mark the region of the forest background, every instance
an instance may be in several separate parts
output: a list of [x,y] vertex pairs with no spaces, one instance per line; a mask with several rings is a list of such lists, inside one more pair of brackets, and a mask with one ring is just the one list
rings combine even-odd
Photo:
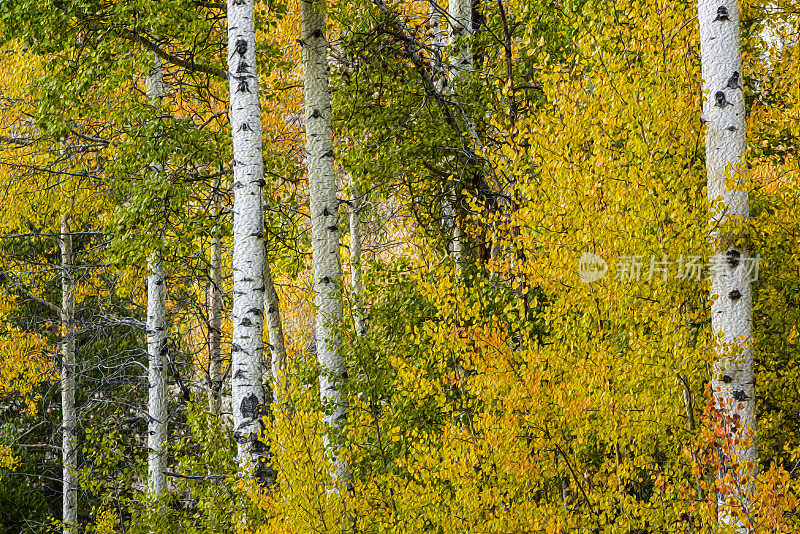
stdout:
[[[747,426],[725,419],[712,391],[720,349],[713,325],[710,274],[714,270],[706,165],[704,95],[697,5],[691,2],[604,0],[361,1],[231,0],[228,4],[203,0],[14,0],[0,4],[0,212],[0,344],[0,533],[541,532],[797,532],[800,448],[800,217],[800,4],[795,0],[721,2],[740,18],[743,108],[747,117],[747,182],[730,185],[749,194],[749,216],[728,233],[759,262],[752,293],[754,393],[733,399],[756,403],[759,457],[753,466],[736,455]],[[254,338],[259,369],[253,404],[237,390],[241,326],[234,278],[245,269],[236,232],[240,136],[231,101],[251,94],[261,108],[259,178],[250,182],[265,199],[252,259],[267,306],[248,310],[266,332]],[[229,37],[228,14],[252,8],[255,46]],[[312,124],[330,121],[330,143],[320,155],[310,140],[329,135]],[[328,241],[318,245],[314,227],[329,231]],[[586,283],[591,264],[606,275]],[[317,209],[321,193],[336,205]]]

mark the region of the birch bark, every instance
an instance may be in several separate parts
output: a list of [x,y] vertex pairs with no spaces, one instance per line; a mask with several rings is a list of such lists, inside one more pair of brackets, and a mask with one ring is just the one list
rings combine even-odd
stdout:
[[[354,324],[357,336],[362,336],[366,334],[366,324],[363,316],[361,304],[362,281],[361,277],[362,273],[361,264],[361,246],[362,242],[361,229],[361,213],[364,200],[363,196],[358,188],[354,188],[354,194],[351,200],[349,216],[350,220],[350,251],[351,286],[354,303],[353,308]],[[353,185],[351,176],[351,186]]]
[[259,99],[259,87],[256,62],[254,0],[227,0],[228,39],[228,73],[230,88],[230,119],[233,143],[234,237],[233,263],[232,350],[232,404],[239,462],[244,472],[253,474],[260,483],[270,486],[274,481],[274,474],[266,458],[267,446],[260,441],[260,434],[263,429],[264,399],[263,376],[263,356],[264,262],[263,169],[261,113]]
[[75,393],[76,389],[76,348],[74,310],[75,310],[73,248],[67,214],[63,213],[61,220],[61,278],[62,300],[61,306],[62,346],[61,386],[62,392],[62,507],[63,534],[78,534],[77,504],[77,483],[75,477],[77,466],[77,446]]
[[[341,281],[341,268],[339,251],[338,204],[334,171],[333,133],[331,122],[331,98],[329,88],[327,56],[327,43],[324,15],[312,1],[300,0],[301,20],[302,67],[304,78],[304,104],[306,135],[306,150],[310,196],[311,230],[316,312],[316,349],[321,369],[320,380],[321,399],[326,408],[325,423],[330,431],[335,431],[345,426],[348,406],[343,386],[347,378],[346,363],[340,352],[340,340],[332,325],[341,320],[341,306],[338,286]],[[349,483],[350,477],[349,470],[340,448],[327,432],[324,437],[324,444],[332,459],[332,476],[335,482]]]
[[[165,375],[167,331],[165,314],[166,296],[165,276],[162,262],[158,254],[153,253],[149,260],[150,273],[148,278],[147,321],[146,329],[148,358],[148,488],[151,496],[157,497],[166,491],[165,459],[163,447],[167,437],[167,404]],[[163,68],[160,58],[155,56],[153,66],[147,78],[147,95],[149,100],[156,105],[164,95],[163,84]],[[153,139],[154,145],[159,139]]]
[[473,65],[473,58],[470,46],[467,40],[473,29],[472,10],[472,0],[450,0],[448,7],[448,13],[450,29],[448,37],[448,43],[451,47],[450,68],[450,78],[451,84],[465,71],[471,70]]
[[[209,408],[212,413],[219,415],[221,407],[222,371],[222,360],[221,339],[223,299],[221,266],[222,268],[222,251],[221,240],[219,236],[219,227],[215,226],[212,230],[212,238],[209,277],[210,281],[208,294],[209,304],[208,333],[209,367]],[[215,209],[217,217],[219,212]]]
[[148,382],[149,386],[148,407],[148,467],[149,483],[148,488],[151,496],[157,497],[166,491],[165,458],[163,449],[167,436],[167,407],[166,382],[164,374],[166,363],[167,330],[165,313],[166,295],[165,278],[162,261],[154,253],[149,260],[150,273],[148,280],[147,323],[146,327],[149,365]]
[[[723,478],[732,462],[745,465],[744,473],[754,474],[757,468],[757,453],[752,333],[752,299],[750,269],[754,264],[744,235],[737,229],[722,231],[721,226],[726,223],[744,223],[749,217],[749,201],[747,192],[743,190],[746,180],[746,157],[745,110],[740,43],[739,7],[737,0],[698,0],[698,17],[700,32],[702,71],[706,96],[703,108],[703,118],[706,124],[705,138],[708,198],[714,205],[711,215],[711,238],[715,254],[714,271],[711,276],[712,318],[712,332],[717,338],[717,355],[712,383],[715,405],[727,428],[734,426],[732,459],[721,453],[722,468],[717,477]],[[733,496],[729,486],[720,493],[720,521],[733,524],[730,506],[723,502],[728,498],[739,499],[738,506],[746,506],[748,490],[744,495]],[[743,525],[735,524],[736,532],[748,532]]]
[[429,0],[429,22],[432,63],[434,74],[434,86],[437,91],[441,92],[443,85],[443,77],[444,69],[443,65],[442,52],[444,48],[444,39],[441,24],[440,8],[438,4],[438,0]]
[[266,303],[266,318],[271,354],[271,367],[274,384],[274,401],[278,406],[288,407],[288,383],[286,377],[286,357],[285,341],[278,297],[274,284],[268,260],[266,261],[264,274]]
[[[458,79],[463,72],[471,70],[473,65],[473,58],[468,40],[473,27],[472,14],[472,0],[450,0],[448,4],[448,12],[449,26],[448,43],[451,48],[449,75],[450,82],[449,89],[451,96],[455,95],[455,89]],[[457,265],[461,269],[465,260],[465,247],[463,231],[459,214],[460,209],[458,192],[454,186],[446,195],[445,200],[446,206],[445,210],[451,218],[452,224],[452,236],[449,248]],[[467,124],[468,129],[472,129],[471,125]]]

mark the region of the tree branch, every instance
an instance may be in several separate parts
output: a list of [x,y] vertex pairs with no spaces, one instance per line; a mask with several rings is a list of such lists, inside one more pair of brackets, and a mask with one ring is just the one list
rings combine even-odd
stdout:
[[162,49],[155,43],[151,41],[142,35],[132,30],[114,32],[122,37],[141,44],[146,48],[154,53],[162,59],[176,66],[183,68],[192,72],[199,72],[211,75],[221,79],[228,80],[228,75],[227,71],[210,66],[196,63],[192,60],[184,60]]
[[0,135],[0,142],[22,146],[28,146],[32,144],[32,142],[30,139],[14,137],[9,137]]
[[11,273],[7,273],[8,281],[15,286],[15,288],[22,292],[26,295],[31,299],[49,308],[55,312],[60,315],[61,313],[61,308],[50,302],[42,298],[35,295],[19,284]]
[[230,476],[225,474],[209,475],[187,475],[173,472],[169,471],[162,471],[167,476],[177,478],[196,480],[212,479],[223,480]]
[[208,74],[215,77],[227,80],[228,76],[227,71],[212,66],[196,63],[192,60],[185,60],[164,50],[155,43],[145,36],[133,30],[127,29],[120,29],[106,28],[100,23],[91,19],[86,15],[82,13],[76,12],[75,15],[77,19],[83,22],[90,28],[96,31],[100,31],[107,29],[120,37],[135,43],[139,43],[162,59],[174,65],[185,69],[192,72],[198,72]]

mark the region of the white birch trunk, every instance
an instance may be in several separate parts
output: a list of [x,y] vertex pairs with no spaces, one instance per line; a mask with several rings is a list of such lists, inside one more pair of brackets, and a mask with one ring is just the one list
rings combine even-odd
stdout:
[[459,225],[459,221],[457,216],[458,198],[453,186],[449,190],[445,191],[442,203],[442,224],[450,233],[449,239],[446,245],[446,252],[452,255],[459,270],[463,267],[464,255],[463,233]]
[[[718,225],[732,220],[744,223],[749,217],[748,194],[742,190],[746,180],[746,158],[745,110],[740,43],[739,8],[737,0],[698,0],[698,18],[700,31],[702,70],[706,99],[703,106],[703,117],[707,127],[705,136],[708,197],[711,202],[721,199],[711,217],[711,236],[716,259],[711,278],[712,316],[711,320],[713,336],[718,336],[717,354],[712,382],[715,405],[728,429],[739,422],[732,438],[749,442],[746,446],[737,441],[730,452],[732,459],[720,454],[724,466],[718,476],[724,476],[731,462],[750,464],[745,471],[752,475],[757,468],[757,454],[752,334],[752,297],[749,270],[753,263],[747,243],[734,243],[744,235],[736,231],[724,233],[718,230]],[[733,524],[732,512],[722,501],[729,497],[736,501],[735,506],[746,506],[749,491],[745,488],[745,495],[735,495],[729,490],[720,492],[720,521]],[[734,524],[737,532],[748,532],[744,525]],[[731,189],[725,186],[726,172],[730,177]]]
[[[164,270],[160,257],[154,253],[149,260],[149,266],[146,333],[147,337],[148,367],[148,489],[152,497],[157,497],[166,491],[165,458],[163,447],[167,438],[167,402],[165,377],[167,332],[166,319],[166,291]],[[164,93],[163,86],[163,68],[160,58],[154,56],[154,64],[147,79],[147,94],[150,101],[157,105]]]
[[363,316],[361,304],[362,281],[361,276],[362,272],[361,267],[361,214],[364,198],[359,189],[355,189],[354,194],[351,200],[349,216],[350,236],[350,252],[351,286],[353,301],[353,307],[354,325],[357,336],[362,336],[366,334],[366,324]]
[[262,417],[264,411],[263,364],[264,255],[263,172],[260,103],[256,59],[254,12],[254,0],[227,0],[228,37],[228,72],[230,87],[230,118],[233,142],[234,238],[233,263],[232,358],[232,407],[239,462],[245,472],[253,474],[264,486],[274,483],[274,474],[265,457],[266,446],[259,440],[263,427]]
[[473,58],[468,40],[473,28],[472,11],[472,0],[450,0],[448,6],[449,23],[450,27],[448,43],[451,47],[450,68],[450,76],[451,84],[464,72],[472,69],[473,63]]
[[[222,371],[222,358],[221,341],[223,301],[222,284],[222,246],[219,234],[219,227],[215,226],[212,230],[211,259],[210,260],[208,301],[209,308],[208,323],[209,379],[209,408],[212,413],[219,415],[221,410]],[[219,208],[215,205],[215,216],[219,215]]]
[[62,466],[63,470],[62,491],[62,517],[64,534],[78,534],[77,508],[77,483],[75,478],[77,466],[77,446],[75,393],[76,389],[76,347],[74,313],[75,305],[73,255],[72,239],[68,222],[68,216],[64,212],[61,219],[61,275],[62,297],[61,310],[62,344],[61,349],[62,355],[61,382],[62,396]]
[[[451,48],[449,75],[450,81],[449,91],[451,95],[455,95],[455,87],[461,74],[472,69],[473,65],[473,58],[468,41],[473,28],[472,13],[472,0],[450,0],[448,4],[449,31],[448,38],[448,43]],[[454,186],[445,196],[446,210],[452,220],[452,234],[449,249],[452,254],[457,266],[462,269],[465,258],[465,247],[463,231],[459,215],[458,194]],[[467,124],[468,129],[472,130],[472,124]]]
[[[324,15],[312,1],[301,0],[301,35],[304,88],[306,140],[310,197],[311,231],[316,312],[316,349],[321,369],[320,380],[321,401],[327,407],[324,422],[330,431],[335,431],[346,425],[347,401],[342,389],[347,376],[346,362],[340,353],[340,340],[331,325],[341,320],[341,306],[338,286],[341,281],[338,222],[338,203],[334,170],[333,134],[331,122],[331,103],[327,67],[327,44]],[[349,483],[349,469],[339,447],[333,444],[327,431],[323,441],[333,463],[332,476],[335,482]]]
[[[462,270],[465,258],[464,241],[464,237],[460,222],[457,216],[454,215],[452,241],[451,247],[453,256],[459,269]],[[458,208],[457,195],[454,193],[451,198],[455,199],[453,205],[454,205],[453,212],[456,213]]]
[[167,342],[167,329],[165,312],[166,296],[165,276],[161,260],[154,253],[149,260],[150,274],[148,278],[147,323],[146,329],[149,365],[148,382],[149,386],[148,407],[148,472],[149,480],[148,489],[152,497],[157,497],[166,491],[165,458],[163,448],[167,438],[167,396],[165,375]]
[[444,75],[443,58],[442,53],[445,45],[443,33],[441,25],[441,18],[440,9],[438,5],[438,0],[429,0],[429,20],[430,38],[432,58],[431,62],[434,70],[434,86],[437,91],[441,92],[443,87]]
[[274,384],[273,391],[274,401],[277,405],[285,407],[288,401],[288,383],[286,375],[286,363],[287,359],[284,335],[277,292],[275,288],[270,268],[269,262],[265,262],[264,278],[265,282],[266,310],[266,318],[271,354],[271,367]]

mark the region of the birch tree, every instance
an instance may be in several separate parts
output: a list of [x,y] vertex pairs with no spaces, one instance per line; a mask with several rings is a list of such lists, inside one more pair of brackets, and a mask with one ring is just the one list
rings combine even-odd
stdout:
[[472,0],[451,0],[448,5],[449,32],[448,37],[448,43],[451,48],[450,67],[449,74],[451,85],[464,72],[472,69],[473,59],[471,48],[467,40],[472,32],[473,27],[472,12]]
[[286,373],[286,363],[287,359],[282,321],[278,296],[268,261],[265,261],[264,270],[266,318],[271,357],[271,371],[274,384],[273,391],[274,402],[281,406],[287,406],[288,384]]
[[[209,279],[208,304],[209,308],[208,323],[209,378],[209,408],[211,412],[218,415],[221,409],[222,367],[221,333],[222,327],[222,315],[223,299],[221,270],[222,266],[222,245],[219,233],[219,226],[215,226],[212,230],[211,257],[209,271]],[[215,202],[215,215],[219,217],[219,209]]]
[[[150,273],[148,277],[147,320],[146,326],[148,358],[148,456],[149,493],[153,497],[157,497],[166,491],[165,459],[163,447],[167,437],[167,405],[165,376],[167,331],[165,311],[166,297],[165,275],[160,254],[153,252],[149,259]],[[155,56],[153,66],[147,80],[147,95],[152,104],[158,105],[163,95],[163,67],[160,59]]]
[[147,341],[149,366],[148,379],[149,392],[148,403],[148,463],[149,489],[151,496],[157,497],[166,491],[165,458],[163,448],[167,438],[167,407],[166,384],[164,373],[166,362],[167,330],[165,312],[166,291],[163,264],[158,255],[152,254],[149,264],[147,314]]
[[353,183],[351,175],[351,185],[354,189],[354,193],[351,199],[349,212],[350,234],[350,256],[351,282],[352,294],[354,302],[353,307],[353,312],[355,331],[358,336],[363,336],[366,332],[366,325],[361,306],[362,279],[361,258],[362,235],[361,234],[361,214],[364,203],[364,197],[357,186]]
[[233,142],[233,172],[234,208],[233,226],[234,248],[233,252],[232,367],[232,406],[239,461],[244,471],[254,474],[261,484],[270,485],[274,477],[264,455],[266,448],[258,439],[263,427],[262,419],[264,400],[263,375],[264,256],[263,171],[261,127],[261,116],[256,58],[254,0],[228,0],[227,10],[228,30],[228,74],[230,89],[230,120]]
[[62,401],[62,463],[63,467],[62,512],[63,530],[64,534],[77,534],[78,530],[76,469],[77,471],[77,422],[75,401],[76,385],[76,364],[75,313],[75,288],[73,246],[67,213],[61,215],[61,234],[60,238],[61,256],[61,281],[62,299],[60,311],[62,332],[62,360],[61,371],[62,381],[61,385]]
[[[451,95],[455,95],[458,78],[465,72],[472,69],[473,59],[468,39],[472,31],[473,24],[472,17],[472,0],[451,0],[448,5],[448,18],[449,24],[448,43],[451,48],[451,55],[449,61],[449,77],[450,81],[449,90]],[[459,215],[459,208],[460,196],[456,185],[447,194],[445,201],[445,212],[452,230],[452,237],[450,245],[450,250],[458,266],[462,266],[465,259],[464,238],[462,224]],[[471,125],[467,125],[471,130]]]
[[[746,190],[746,156],[745,110],[740,39],[739,6],[736,0],[699,0],[698,5],[704,98],[703,117],[705,124],[706,164],[708,199],[712,203],[711,220],[711,238],[716,260],[711,279],[711,322],[717,352],[712,383],[715,406],[726,429],[735,428],[731,437],[731,450],[720,457],[722,467],[718,474],[723,489],[719,492],[721,521],[729,523],[734,522],[731,506],[732,488],[728,471],[735,463],[745,468],[741,472],[752,475],[756,471],[758,456],[755,431],[756,427],[753,357],[752,296],[749,270],[753,263],[746,236],[741,228],[749,217],[749,199]],[[739,504],[746,506],[746,490]],[[736,532],[747,532],[739,523]]]
[[441,24],[441,19],[440,8],[438,4],[438,0],[429,0],[429,13],[428,22],[430,30],[430,40],[432,60],[432,65],[434,76],[434,87],[437,91],[441,91],[443,84],[443,76],[444,70],[442,56],[442,51],[444,48],[444,39]]
[[[306,141],[306,153],[310,194],[311,231],[316,312],[316,349],[321,370],[320,379],[320,396],[326,411],[324,422],[331,432],[340,429],[346,424],[347,400],[342,388],[348,376],[346,364],[340,350],[340,341],[334,327],[341,319],[341,304],[338,288],[341,281],[338,222],[338,203],[334,170],[334,148],[331,115],[332,108],[328,74],[327,45],[324,14],[313,1],[300,0],[302,60]],[[330,434],[326,433],[324,443],[333,463],[332,474],[334,481],[347,483],[350,478],[348,467],[341,453],[341,447],[332,441]]]

